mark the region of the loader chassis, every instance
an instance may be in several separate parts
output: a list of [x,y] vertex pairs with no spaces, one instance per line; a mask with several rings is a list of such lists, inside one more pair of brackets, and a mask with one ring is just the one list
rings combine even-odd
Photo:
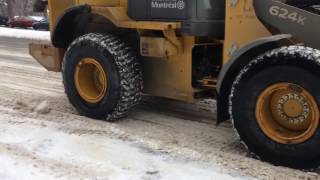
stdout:
[[[124,29],[135,29],[139,34],[140,46],[138,50],[143,57],[144,88],[144,92],[151,95],[192,102],[197,97],[202,97],[204,93],[214,95],[214,93],[206,93],[215,89],[217,80],[217,72],[213,72],[206,77],[191,79],[198,76],[192,74],[193,69],[192,64],[198,64],[192,61],[194,48],[202,48],[204,52],[208,47],[223,47],[222,51],[217,53],[211,60],[214,68],[218,70],[225,64],[235,51],[250,42],[262,37],[271,36],[268,31],[256,17],[251,1],[239,1],[237,5],[232,8],[228,8],[224,9],[224,1],[217,1],[213,4],[219,7],[217,13],[213,10],[207,10],[207,13],[193,8],[198,6],[188,6],[192,7],[185,11],[185,15],[181,16],[174,14],[172,18],[158,16],[157,11],[145,10],[150,13],[143,17],[131,12],[132,19],[129,15],[131,10],[128,6],[145,2],[132,0],[97,1],[91,0],[67,0],[62,2],[56,1],[49,1],[50,17],[51,24],[58,25],[51,28],[53,45],[58,41],[64,40],[65,44],[60,44],[60,48],[53,50],[58,55],[53,59],[58,59],[59,64],[55,63],[54,67],[46,67],[51,70],[60,71],[61,69],[62,55],[75,34],[83,34],[86,32],[75,32],[65,33],[76,28],[75,21],[60,19],[67,9],[83,4],[90,5],[90,14],[94,14],[94,16],[90,16],[90,20],[100,23],[110,23],[119,28]],[[94,29],[95,24],[84,24],[77,28],[85,31],[90,29]],[[84,15],[80,13],[73,16],[84,21]],[[204,2],[200,0],[196,1],[190,0],[185,4]],[[55,39],[55,34],[60,32],[64,33]],[[239,32],[250,32],[243,35],[239,36]],[[43,58],[39,57],[37,58],[40,62]],[[132,9],[139,8],[133,5]],[[141,10],[137,12],[145,11],[139,7]],[[106,18],[101,21],[101,17]],[[213,19],[210,15],[214,15]]]
[[[319,123],[320,86],[312,84],[320,79],[319,44],[318,36],[320,13],[314,6],[320,4],[320,0],[237,0],[233,1],[217,0],[48,0],[50,16],[51,38],[52,44],[30,44],[30,52],[46,69],[57,72],[62,71],[64,84],[68,98],[80,113],[86,116],[111,121],[127,116],[130,109],[138,103],[143,93],[151,95],[189,102],[193,102],[201,98],[217,98],[217,123],[231,119],[240,137],[247,145],[249,149],[265,160],[278,165],[284,165],[297,168],[305,168],[314,167],[320,164],[320,155],[318,151],[320,138]],[[305,148],[312,152],[306,152]]]

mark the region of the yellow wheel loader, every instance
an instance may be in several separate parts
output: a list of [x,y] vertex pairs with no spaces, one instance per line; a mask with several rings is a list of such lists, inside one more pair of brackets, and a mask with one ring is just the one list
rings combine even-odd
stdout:
[[39,0],[35,7],[41,9],[48,4],[51,32],[51,44],[30,44],[30,54],[49,71],[62,72],[65,91],[72,105],[83,115],[93,118],[112,121],[125,117],[128,113],[140,100],[143,93],[149,95],[189,102],[193,102],[200,98],[215,98],[217,102],[217,117],[218,123],[231,119],[241,139],[251,151],[263,160],[276,164],[297,168],[311,168],[320,165],[320,131],[319,126],[320,84],[320,37],[318,33],[320,29],[319,0],[51,0],[47,1]]

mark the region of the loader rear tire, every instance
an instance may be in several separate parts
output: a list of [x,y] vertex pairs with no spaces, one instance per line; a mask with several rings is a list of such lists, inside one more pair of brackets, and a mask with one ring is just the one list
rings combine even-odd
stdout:
[[276,49],[265,53],[253,60],[246,66],[241,71],[233,84],[229,100],[229,112],[235,128],[241,139],[251,151],[263,160],[278,165],[286,166],[294,168],[311,168],[319,166],[320,162],[320,139],[319,116],[320,94],[320,58],[320,51],[302,46],[292,46]]
[[142,73],[140,63],[132,49],[115,36],[90,33],[76,39],[69,47],[64,57],[63,70],[63,80],[66,93],[71,104],[77,109],[80,114],[91,118],[100,119],[104,119],[110,121],[114,121],[127,116],[129,111],[140,101],[142,94]]

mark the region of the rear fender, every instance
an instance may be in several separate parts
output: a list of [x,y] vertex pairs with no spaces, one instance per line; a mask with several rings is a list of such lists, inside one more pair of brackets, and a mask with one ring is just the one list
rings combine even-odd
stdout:
[[53,45],[58,48],[67,48],[70,43],[77,37],[82,34],[83,34],[82,30],[84,30],[85,25],[88,23],[91,9],[89,5],[82,5],[78,6],[75,6],[70,8],[63,13],[58,20],[56,25],[52,33],[51,34],[51,40]]

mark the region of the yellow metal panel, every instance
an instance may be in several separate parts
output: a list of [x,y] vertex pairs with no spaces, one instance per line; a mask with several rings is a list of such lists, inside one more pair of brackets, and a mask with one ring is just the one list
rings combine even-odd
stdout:
[[168,58],[161,59],[157,58],[146,58],[143,60],[144,80],[144,92],[151,95],[192,102],[194,99],[194,94],[195,90],[192,86],[192,50],[194,46],[195,42],[195,37],[182,37],[178,39],[184,44],[183,51],[177,56],[171,56]]
[[[241,48],[250,42],[251,42],[259,38],[268,36],[272,35],[268,31],[263,25],[257,18],[253,6],[253,0],[240,0],[238,1],[226,1],[226,28],[225,33],[224,56],[224,63],[226,63],[230,57],[236,50]],[[231,2],[237,2],[236,4],[232,4]]]
[[140,40],[140,52],[142,56],[153,57],[165,58],[170,56],[177,55],[178,53],[178,49],[168,41],[164,38],[156,37],[141,37]]

